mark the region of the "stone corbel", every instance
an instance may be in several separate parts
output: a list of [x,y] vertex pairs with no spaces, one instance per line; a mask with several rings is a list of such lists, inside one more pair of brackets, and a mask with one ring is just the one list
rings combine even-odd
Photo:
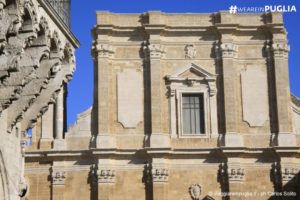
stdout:
[[217,93],[216,80],[212,80],[214,81],[208,81],[209,89],[209,93],[210,97],[212,97],[216,95]]
[[220,47],[222,52],[222,57],[225,58],[233,58],[237,56],[238,48],[238,46],[236,44],[232,43],[222,43]]

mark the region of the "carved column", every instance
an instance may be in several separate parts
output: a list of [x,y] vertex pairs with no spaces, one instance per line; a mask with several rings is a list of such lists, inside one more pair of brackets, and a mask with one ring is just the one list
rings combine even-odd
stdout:
[[49,104],[48,110],[42,116],[42,125],[41,125],[42,130],[40,142],[40,149],[49,149],[51,148],[51,144],[53,140],[54,126],[54,104]]
[[[108,45],[106,40],[100,41],[100,39],[96,40],[92,50],[95,64],[95,85],[94,102],[97,102],[94,106],[95,111],[95,117],[97,120],[97,127],[96,148],[113,148],[116,146],[114,137],[110,133],[109,127],[110,125],[110,103],[109,99],[110,99],[109,95],[110,89],[110,59],[114,53],[112,46],[109,43]],[[101,35],[103,37],[107,37],[102,35]]]
[[145,28],[149,36],[148,44],[144,47],[145,58],[148,60],[150,68],[151,98],[151,129],[152,131],[150,141],[150,147],[157,148],[166,147],[170,147],[170,138],[168,133],[163,133],[162,102],[162,98],[163,94],[162,87],[164,83],[163,77],[161,75],[161,58],[164,56],[165,52],[163,44],[161,44],[161,31],[163,30],[164,26],[161,21],[161,17],[162,17],[160,12],[149,12],[149,19],[151,26]]
[[52,200],[64,200],[64,191],[65,187],[66,172],[58,168],[53,168],[52,166],[52,172],[51,176],[52,182]]
[[55,136],[54,145],[54,149],[64,149],[65,147],[65,141],[63,137],[64,127],[64,90],[62,86],[60,90],[58,93],[55,106]]

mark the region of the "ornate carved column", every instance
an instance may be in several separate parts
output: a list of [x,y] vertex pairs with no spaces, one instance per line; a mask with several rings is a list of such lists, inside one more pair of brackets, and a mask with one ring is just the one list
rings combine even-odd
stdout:
[[55,106],[55,136],[54,145],[54,149],[64,149],[65,147],[65,141],[63,137],[64,127],[64,89],[62,86],[60,90],[58,93]]
[[[94,99],[95,119],[97,119],[97,127],[96,148],[114,148],[116,146],[114,137],[110,133],[109,126],[110,128],[110,103],[109,99],[110,85],[111,87],[109,76],[110,78],[110,58],[114,55],[114,51],[111,45],[105,40],[96,39],[92,48],[93,55],[95,68],[95,86]],[[107,37],[102,35],[100,36]]]

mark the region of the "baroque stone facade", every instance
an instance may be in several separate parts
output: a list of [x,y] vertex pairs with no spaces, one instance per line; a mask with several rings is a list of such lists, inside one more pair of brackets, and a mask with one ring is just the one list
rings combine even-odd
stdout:
[[[64,107],[60,103],[54,108],[50,106],[43,116],[38,118],[35,124],[32,146],[26,149],[25,177],[30,188],[27,198],[33,200],[65,199],[130,200],[157,200],[178,199],[182,200],[223,199],[263,200],[277,198],[273,194],[280,194],[287,191],[291,194],[282,199],[299,199],[299,184],[298,175],[300,167],[299,151],[300,137],[300,100],[290,95],[288,69],[288,55],[289,49],[281,13],[255,14],[238,14],[234,15],[224,12],[209,14],[170,14],[159,12],[149,12],[142,14],[118,14],[107,12],[97,12],[97,24],[92,31],[94,39],[92,50],[94,61],[94,102],[91,108],[79,115],[75,124],[69,128],[64,137],[55,135],[60,128],[52,125],[44,126],[51,123],[52,109]],[[57,93],[57,99],[63,98],[61,93]],[[222,197],[220,192],[231,195]],[[62,116],[59,111],[54,116]]]
[[[58,134],[63,135],[63,127],[65,90],[65,86],[72,77],[75,68],[74,49],[78,47],[79,43],[69,30],[69,27],[63,23],[47,1],[33,0],[0,0],[0,133],[1,137],[0,144],[0,200],[15,200],[28,195],[29,187],[29,180],[24,177],[25,155],[26,142],[28,139],[30,130],[36,130],[41,120],[44,122],[43,127],[52,126],[46,123],[54,123]],[[40,145],[47,143],[47,137],[42,137]],[[43,136],[51,133],[43,132]],[[55,112],[56,117],[53,116]]]

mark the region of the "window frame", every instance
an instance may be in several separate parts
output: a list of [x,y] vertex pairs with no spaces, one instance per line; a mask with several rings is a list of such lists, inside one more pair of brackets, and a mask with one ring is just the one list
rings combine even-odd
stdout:
[[[209,114],[208,110],[209,104],[208,93],[208,89],[203,88],[199,87],[200,88],[190,88],[180,89],[176,89],[176,112],[178,117],[177,118],[177,134],[179,138],[208,138],[210,134],[209,131]],[[183,103],[182,96],[185,94],[202,94],[203,96],[204,122],[204,133],[196,134],[192,134],[184,133],[183,130]]]

